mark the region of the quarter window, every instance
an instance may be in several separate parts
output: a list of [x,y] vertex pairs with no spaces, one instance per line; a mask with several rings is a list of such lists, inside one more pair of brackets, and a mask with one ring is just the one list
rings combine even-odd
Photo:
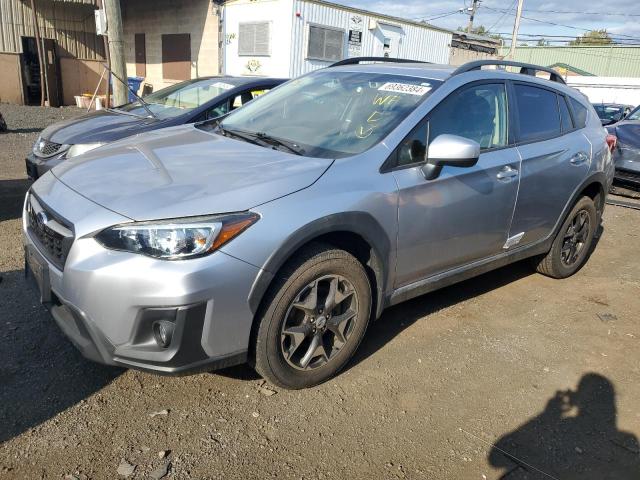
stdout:
[[517,84],[514,86],[520,129],[520,141],[525,142],[557,136],[561,134],[560,115],[556,95],[553,91],[527,85]]
[[570,97],[570,101],[573,109],[575,121],[578,128],[584,128],[586,125],[587,114],[588,112],[586,107],[580,102]]
[[249,22],[239,24],[239,39],[238,54],[245,56],[270,56],[270,26],[269,22]]
[[567,132],[573,129],[573,123],[565,97],[561,95],[557,96],[560,109],[561,124],[562,132]]
[[337,61],[343,58],[344,31],[340,30],[313,25],[309,25],[308,52],[307,58],[328,61]]

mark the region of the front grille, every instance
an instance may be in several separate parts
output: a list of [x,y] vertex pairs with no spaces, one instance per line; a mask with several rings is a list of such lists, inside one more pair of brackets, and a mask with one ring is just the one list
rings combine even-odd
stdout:
[[74,234],[70,225],[37,200],[33,194],[30,194],[26,204],[27,222],[27,229],[30,236],[42,254],[58,268],[63,271],[70,248],[74,239]]
[[39,156],[44,157],[49,157],[59,153],[63,145],[44,139],[40,138],[37,142],[34,149],[34,153]]

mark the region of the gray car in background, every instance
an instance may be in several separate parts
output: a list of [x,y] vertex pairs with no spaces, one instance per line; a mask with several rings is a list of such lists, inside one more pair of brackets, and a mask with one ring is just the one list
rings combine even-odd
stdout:
[[609,133],[615,135],[617,140],[615,148],[613,152],[613,157],[615,164],[615,184],[625,187],[630,187],[634,189],[640,189],[640,107],[637,107],[623,120],[607,127]]
[[459,68],[419,63],[361,63],[352,59],[290,81],[221,120],[159,130],[110,144],[62,163],[37,181],[26,196],[23,220],[26,265],[55,321],[86,357],[100,362],[164,373],[180,373],[250,362],[265,379],[285,388],[303,388],[323,382],[342,369],[360,344],[370,320],[380,317],[383,308],[530,256],[539,272],[558,279],[572,275],[586,262],[600,221],[614,169],[601,122],[585,98],[550,71],[552,82],[533,75],[544,68],[518,64],[519,73],[481,68],[492,61],[471,63]]

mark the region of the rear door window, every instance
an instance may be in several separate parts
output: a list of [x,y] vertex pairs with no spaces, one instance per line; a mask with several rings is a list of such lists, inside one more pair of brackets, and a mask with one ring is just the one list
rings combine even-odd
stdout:
[[514,84],[516,107],[519,119],[519,142],[527,142],[549,138],[561,135],[561,130],[560,117],[558,104],[555,92],[533,86],[521,84]]
[[562,133],[570,131],[574,128],[570,112],[568,107],[566,98],[562,95],[558,95],[558,100],[560,111]]
[[575,121],[577,128],[584,128],[586,125],[587,114],[588,112],[586,107],[580,102],[570,97],[570,102],[573,110],[574,116]]

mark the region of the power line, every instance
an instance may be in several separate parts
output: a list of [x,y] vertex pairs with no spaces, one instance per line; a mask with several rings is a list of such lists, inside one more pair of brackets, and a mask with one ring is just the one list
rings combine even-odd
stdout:
[[425,21],[429,21],[437,19],[446,17],[459,13],[459,11],[453,11],[455,12],[451,12],[434,17],[429,18],[425,19]]
[[[598,29],[592,29],[578,27],[547,21],[542,20],[529,17],[522,15],[522,19],[555,26],[577,30],[587,32]],[[483,5],[482,7],[492,11],[500,13],[504,13],[506,11],[502,9],[497,9]],[[633,39],[639,40],[638,38],[630,35],[622,34],[617,34],[617,36],[622,37],[627,37]],[[516,15],[507,11],[507,14],[512,15]]]
[[612,16],[638,17],[640,17],[640,14],[618,13],[591,12],[564,11],[552,10],[541,10],[525,9],[526,12],[541,13],[571,14],[582,15]]
[[[436,16],[431,18],[439,18],[443,16],[451,15],[452,14],[459,13],[460,9],[453,11],[442,12],[433,14],[431,14]],[[416,20],[417,19],[425,19],[428,15],[426,14],[412,17],[409,18]]]
[[490,31],[503,21],[503,20],[507,15],[514,7],[516,4],[518,0],[513,0],[512,4],[510,6],[494,24],[486,31]]

